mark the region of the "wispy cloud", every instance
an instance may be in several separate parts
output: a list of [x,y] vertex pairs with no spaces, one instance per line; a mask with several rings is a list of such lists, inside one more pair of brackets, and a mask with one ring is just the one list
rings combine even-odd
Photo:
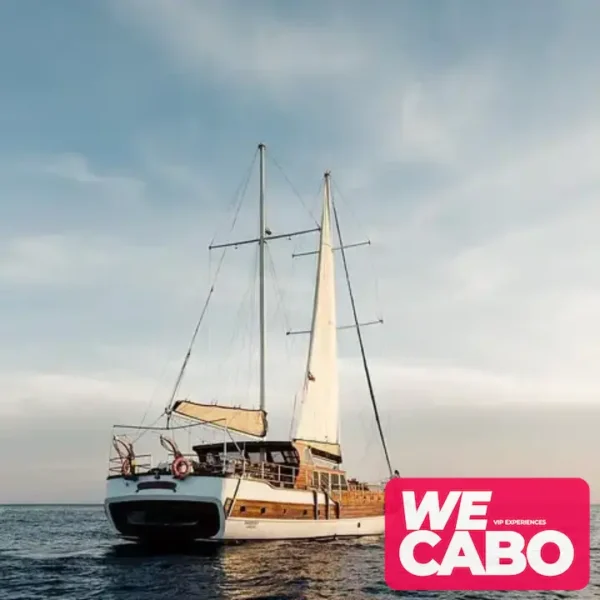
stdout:
[[104,249],[94,248],[95,242],[83,236],[48,235],[26,236],[10,239],[4,246],[0,259],[0,283],[5,286],[11,285],[66,286],[77,286],[98,282],[99,271],[115,266],[117,256],[107,251],[111,246],[107,243]]
[[318,21],[301,19],[284,22],[273,14],[257,12],[244,3],[214,3],[185,0],[174,5],[166,0],[153,0],[149,2],[135,0],[126,4],[113,2],[115,13],[134,22],[146,33],[156,38],[176,62],[178,66],[193,77],[210,77],[214,80],[237,88],[241,84],[254,87],[265,86],[270,93],[277,94],[335,77],[355,76],[357,70],[362,72],[374,57],[360,36],[356,23],[346,22],[343,31],[327,18]]

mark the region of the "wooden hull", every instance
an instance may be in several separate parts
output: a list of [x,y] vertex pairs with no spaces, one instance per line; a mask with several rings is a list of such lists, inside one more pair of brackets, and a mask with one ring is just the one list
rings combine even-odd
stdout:
[[191,476],[180,482],[169,476],[142,475],[136,479],[118,477],[108,478],[105,508],[109,522],[117,534],[125,539],[142,542],[151,541],[188,541],[221,542],[261,540],[316,539],[382,535],[384,530],[383,492],[342,491],[331,495],[311,490],[277,488],[266,482],[232,477]]

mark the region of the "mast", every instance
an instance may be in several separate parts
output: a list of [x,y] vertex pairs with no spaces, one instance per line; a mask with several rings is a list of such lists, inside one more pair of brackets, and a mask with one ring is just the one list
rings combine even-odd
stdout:
[[[224,250],[211,288],[193,337],[166,411],[169,421],[174,400],[191,353],[194,342],[207,308],[210,299],[213,293],[216,280],[225,256],[225,251],[229,248],[235,248],[248,245],[258,244],[259,248],[259,323],[260,333],[259,396],[260,410],[266,413],[265,409],[266,403],[266,341],[265,280],[265,252],[267,235],[270,242],[321,231],[319,226],[307,229],[278,234],[273,234],[266,228],[265,207],[265,172],[266,168],[265,151],[266,145],[260,142],[258,149],[260,164],[259,204],[259,236],[255,238],[242,240],[230,241],[222,243],[212,243],[208,246],[209,251],[220,249]],[[195,403],[184,401],[189,405],[202,406]],[[256,153],[251,167],[255,167]],[[186,416],[184,412],[178,413]],[[266,434],[266,426],[265,431],[262,437]]]
[[[330,230],[330,213],[332,205],[331,188],[331,183],[330,179],[331,175],[330,171],[326,171],[324,175],[325,185],[325,199],[327,210],[327,226]],[[337,385],[338,371],[337,373],[337,365],[335,369],[336,389],[336,398],[338,404],[339,402],[339,393]],[[337,416],[338,421],[337,428],[337,442],[339,445],[340,439],[340,430],[339,413]],[[331,255],[332,267],[333,269],[333,243],[330,250]],[[337,334],[335,340],[335,348],[336,362],[337,360]],[[335,277],[332,270],[332,284],[335,290]],[[333,328],[336,333],[337,327],[335,321],[333,324]],[[336,411],[336,414],[339,410],[339,407]],[[334,301],[334,307],[335,305],[335,299]],[[329,230],[328,233],[330,235]]]
[[259,317],[260,339],[260,364],[259,368],[260,372],[259,376],[260,380],[259,387],[259,405],[261,410],[265,410],[266,398],[266,357],[265,306],[265,200],[264,196],[265,186],[265,146],[262,142],[259,146],[260,160],[259,221]]
[[330,190],[327,172],[324,188],[320,235],[314,292],[313,310],[310,337],[301,408],[296,429],[295,439],[304,441],[314,448],[319,448],[341,459],[340,444],[338,360],[337,341],[337,314],[335,284],[335,265],[332,241]]
[[327,192],[333,207],[334,216],[340,247],[345,276],[349,294],[354,321],[361,353],[363,365],[369,390],[370,396],[381,441],[390,476],[393,476],[393,472],[385,438],[382,427],[369,370],[364,346],[362,337],[361,326],[358,319],[354,296],[350,280],[349,272],[347,264],[344,245],[336,206],[331,197],[329,187],[330,183],[329,178],[329,173],[326,177]]

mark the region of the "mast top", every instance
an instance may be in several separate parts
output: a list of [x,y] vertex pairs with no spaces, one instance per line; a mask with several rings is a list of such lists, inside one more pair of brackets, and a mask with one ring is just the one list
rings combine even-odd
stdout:
[[261,143],[258,144],[258,149],[260,150],[264,150],[266,148],[265,144],[261,142]]

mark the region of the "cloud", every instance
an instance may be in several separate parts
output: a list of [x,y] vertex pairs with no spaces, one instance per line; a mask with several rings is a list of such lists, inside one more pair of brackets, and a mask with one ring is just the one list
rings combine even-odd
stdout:
[[[448,365],[433,360],[421,361],[400,358],[396,360],[372,360],[371,369],[377,390],[378,402],[389,409],[407,408],[411,409],[421,406],[448,406],[462,407],[477,406],[481,408],[506,406],[508,410],[520,406],[546,406],[570,404],[580,406],[597,405],[600,388],[595,377],[581,378],[549,374],[525,374],[509,370],[490,370]],[[358,375],[359,367],[358,361],[347,361],[343,373],[347,379],[346,388],[355,389],[363,383]]]
[[104,185],[109,187],[114,186],[130,186],[135,189],[143,190],[143,182],[131,177],[127,177],[111,175],[100,175],[91,170],[88,160],[83,156],[79,154],[64,154],[53,157],[47,164],[40,164],[38,168],[42,173],[46,173],[62,179],[80,184]]
[[484,228],[479,231],[488,236],[491,228],[505,225],[508,218],[512,227],[530,224],[533,219],[547,219],[553,216],[567,216],[579,207],[593,203],[600,181],[600,175],[592,157],[600,146],[600,123],[593,114],[576,117],[568,128],[536,134],[535,138],[514,151],[511,156],[504,157],[464,178],[456,187],[443,191],[420,206],[415,216],[417,223],[427,222],[442,225],[458,211],[469,216],[469,221],[464,222],[475,233],[479,233],[473,226],[475,218]]
[[99,270],[110,267],[114,260],[115,256],[93,247],[91,239],[82,236],[49,235],[25,236],[11,239],[5,244],[0,260],[0,283],[4,285],[27,285],[58,286],[62,285],[77,286],[96,282]]
[[117,15],[136,24],[142,31],[158,40],[179,67],[188,73],[210,77],[217,81],[236,86],[241,82],[256,88],[266,87],[269,92],[276,95],[298,89],[308,84],[334,77],[349,77],[366,68],[373,57],[360,38],[357,30],[337,28],[328,18],[320,22],[299,20],[284,22],[265,13],[259,15],[242,3],[201,3],[185,0],[174,6],[169,1],[157,0],[146,2],[135,0],[126,4],[116,2],[111,5]]
[[14,372],[2,375],[1,380],[8,396],[13,400],[3,408],[15,415],[27,416],[36,407],[48,410],[67,411],[72,408],[78,413],[98,411],[98,404],[108,401],[112,409],[118,412],[119,403],[126,406],[132,403],[144,404],[157,386],[151,379],[136,378],[130,372],[124,375],[114,371],[108,374],[87,372],[84,376],[73,373]]
[[54,182],[79,186],[78,193],[94,194],[96,198],[101,198],[118,206],[127,203],[131,204],[141,201],[144,195],[145,182],[141,179],[127,174],[109,173],[103,174],[92,168],[87,157],[77,153],[61,153],[48,156],[32,156],[19,160],[10,160],[3,163],[0,168],[0,173],[6,178],[9,174],[13,177],[28,179],[34,178],[45,183]]
[[[335,195],[347,244],[370,238],[373,246],[347,252],[361,321],[383,316],[386,324],[363,331],[377,396],[388,416],[388,436],[402,438],[394,452],[415,472],[486,472],[511,438],[511,427],[528,427],[498,471],[544,471],[543,454],[560,438],[559,417],[551,417],[538,453],[527,450],[536,421],[573,404],[573,415],[590,415],[600,393],[596,362],[600,337],[598,255],[600,124],[595,103],[600,84],[592,11],[557,3],[543,13],[523,6],[516,21],[514,9],[505,5],[463,13],[449,4],[438,8],[435,19],[421,3],[383,4],[378,11],[346,3],[307,3],[294,10],[263,1],[250,9],[244,2],[138,1],[109,3],[102,16],[69,11],[67,27],[87,34],[77,53],[55,41],[36,68],[60,65],[60,82],[71,81],[62,101],[44,102],[49,84],[32,75],[35,92],[21,83],[0,101],[1,114],[13,115],[19,135],[0,139],[0,309],[3,313],[0,381],[5,392],[1,410],[8,423],[21,424],[30,406],[40,415],[38,425],[48,426],[47,461],[67,462],[67,442],[75,429],[98,428],[87,460],[104,466],[104,432],[116,420],[141,418],[151,400],[149,419],[159,414],[170,391],[215,271],[218,255],[207,258],[207,243],[253,237],[257,223],[257,175],[255,169],[234,230],[230,230],[239,188],[258,141],[265,141],[310,210],[319,213],[318,181],[325,168],[333,169]],[[181,393],[194,398],[257,401],[256,247],[229,251]],[[307,339],[285,337],[287,328],[304,329],[309,322],[315,257],[291,261],[291,252],[314,249],[314,236],[271,244],[278,282],[269,282],[269,397],[274,413],[282,417],[276,433],[285,435],[305,359]],[[349,413],[348,439],[377,443],[353,330],[339,334],[344,409]],[[267,166],[269,227],[277,232],[312,226],[312,220],[272,160]],[[572,416],[565,453],[588,474],[589,439],[574,434],[587,417]],[[341,324],[352,323],[342,269],[338,267]],[[351,467],[362,465],[361,452],[348,449]],[[276,288],[284,290],[285,319]],[[16,118],[28,106],[26,121]]]
[[[490,118],[495,107],[495,99],[502,81],[502,73],[493,61],[483,58],[477,61],[456,65],[438,74],[425,76],[411,65],[403,72],[399,72],[393,79],[381,78],[375,83],[362,111],[365,115],[361,119],[364,129],[361,133],[369,142],[367,147],[375,149],[369,160],[369,169],[376,163],[391,165],[424,163],[445,169],[459,169],[464,173],[466,169],[471,167],[475,144],[479,143],[482,132],[490,125]],[[368,117],[376,114],[376,119]]]

